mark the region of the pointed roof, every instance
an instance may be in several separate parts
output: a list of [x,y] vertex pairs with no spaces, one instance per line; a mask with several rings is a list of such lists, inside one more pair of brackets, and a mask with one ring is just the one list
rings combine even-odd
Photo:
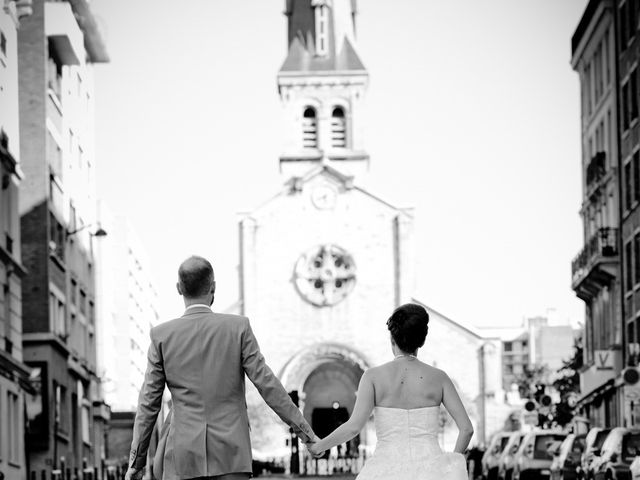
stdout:
[[337,55],[317,56],[312,53],[313,49],[306,46],[313,42],[309,38],[305,43],[301,36],[297,36],[292,42],[287,56],[279,72],[315,72],[338,71],[342,72],[351,71],[366,73],[366,70],[354,47],[348,38],[344,38],[343,43]]
[[477,340],[490,339],[495,337],[486,336],[479,332],[474,328],[460,323],[455,321],[430,307],[425,303],[415,298],[411,299],[413,302],[422,306],[426,309],[428,313],[434,315],[443,320],[457,329]]
[[398,212],[400,215],[413,218],[413,208],[407,208],[399,207],[388,202],[373,194],[367,190],[354,184],[354,176],[347,175],[328,165],[324,164],[310,170],[304,175],[300,177],[292,177],[288,179],[277,193],[253,210],[241,212],[241,217],[251,217],[270,205],[279,198],[289,196],[292,191],[298,191],[302,190],[302,186],[320,175],[330,178],[347,190],[354,190],[364,195],[380,205]]

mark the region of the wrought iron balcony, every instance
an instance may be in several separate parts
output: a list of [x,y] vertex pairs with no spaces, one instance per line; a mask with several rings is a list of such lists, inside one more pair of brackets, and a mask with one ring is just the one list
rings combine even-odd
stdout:
[[619,259],[618,242],[618,229],[608,227],[599,229],[587,242],[583,249],[574,259],[572,263],[572,287],[578,296],[584,300],[588,300],[594,297],[603,287],[608,286],[611,280],[617,276]]
[[600,151],[595,154],[591,159],[587,167],[586,174],[586,179],[587,189],[589,189],[594,185],[600,181],[606,174],[606,152]]

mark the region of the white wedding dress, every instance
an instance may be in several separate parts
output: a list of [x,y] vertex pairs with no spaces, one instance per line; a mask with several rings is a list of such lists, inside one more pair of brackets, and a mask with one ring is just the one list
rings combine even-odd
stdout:
[[468,480],[465,457],[458,453],[446,453],[442,451],[437,439],[439,423],[439,405],[421,408],[407,409],[380,407],[374,407],[374,418],[377,437],[377,443],[374,455],[366,462],[356,480]]

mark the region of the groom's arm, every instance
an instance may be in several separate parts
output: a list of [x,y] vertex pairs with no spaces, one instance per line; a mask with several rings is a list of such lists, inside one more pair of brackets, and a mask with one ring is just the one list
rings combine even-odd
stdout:
[[165,376],[162,356],[153,339],[153,330],[150,335],[151,341],[148,352],[148,363],[143,385],[139,395],[138,406],[134,425],[129,464],[129,469],[140,470],[146,465],[147,456],[150,440],[162,403],[162,398],[165,386]]
[[266,363],[264,357],[260,351],[258,343],[250,325],[249,320],[245,318],[245,323],[242,334],[242,363],[245,373],[256,387],[265,401],[279,417],[293,429],[303,442],[311,442],[315,437],[313,431],[291,399],[281,383]]

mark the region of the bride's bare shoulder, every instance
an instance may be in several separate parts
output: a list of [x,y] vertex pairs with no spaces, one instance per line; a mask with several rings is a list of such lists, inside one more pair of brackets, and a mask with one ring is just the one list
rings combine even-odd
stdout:
[[441,369],[426,363],[422,362],[421,362],[424,369],[431,375],[435,378],[437,378],[443,380],[447,378],[449,378],[448,377],[445,371]]

